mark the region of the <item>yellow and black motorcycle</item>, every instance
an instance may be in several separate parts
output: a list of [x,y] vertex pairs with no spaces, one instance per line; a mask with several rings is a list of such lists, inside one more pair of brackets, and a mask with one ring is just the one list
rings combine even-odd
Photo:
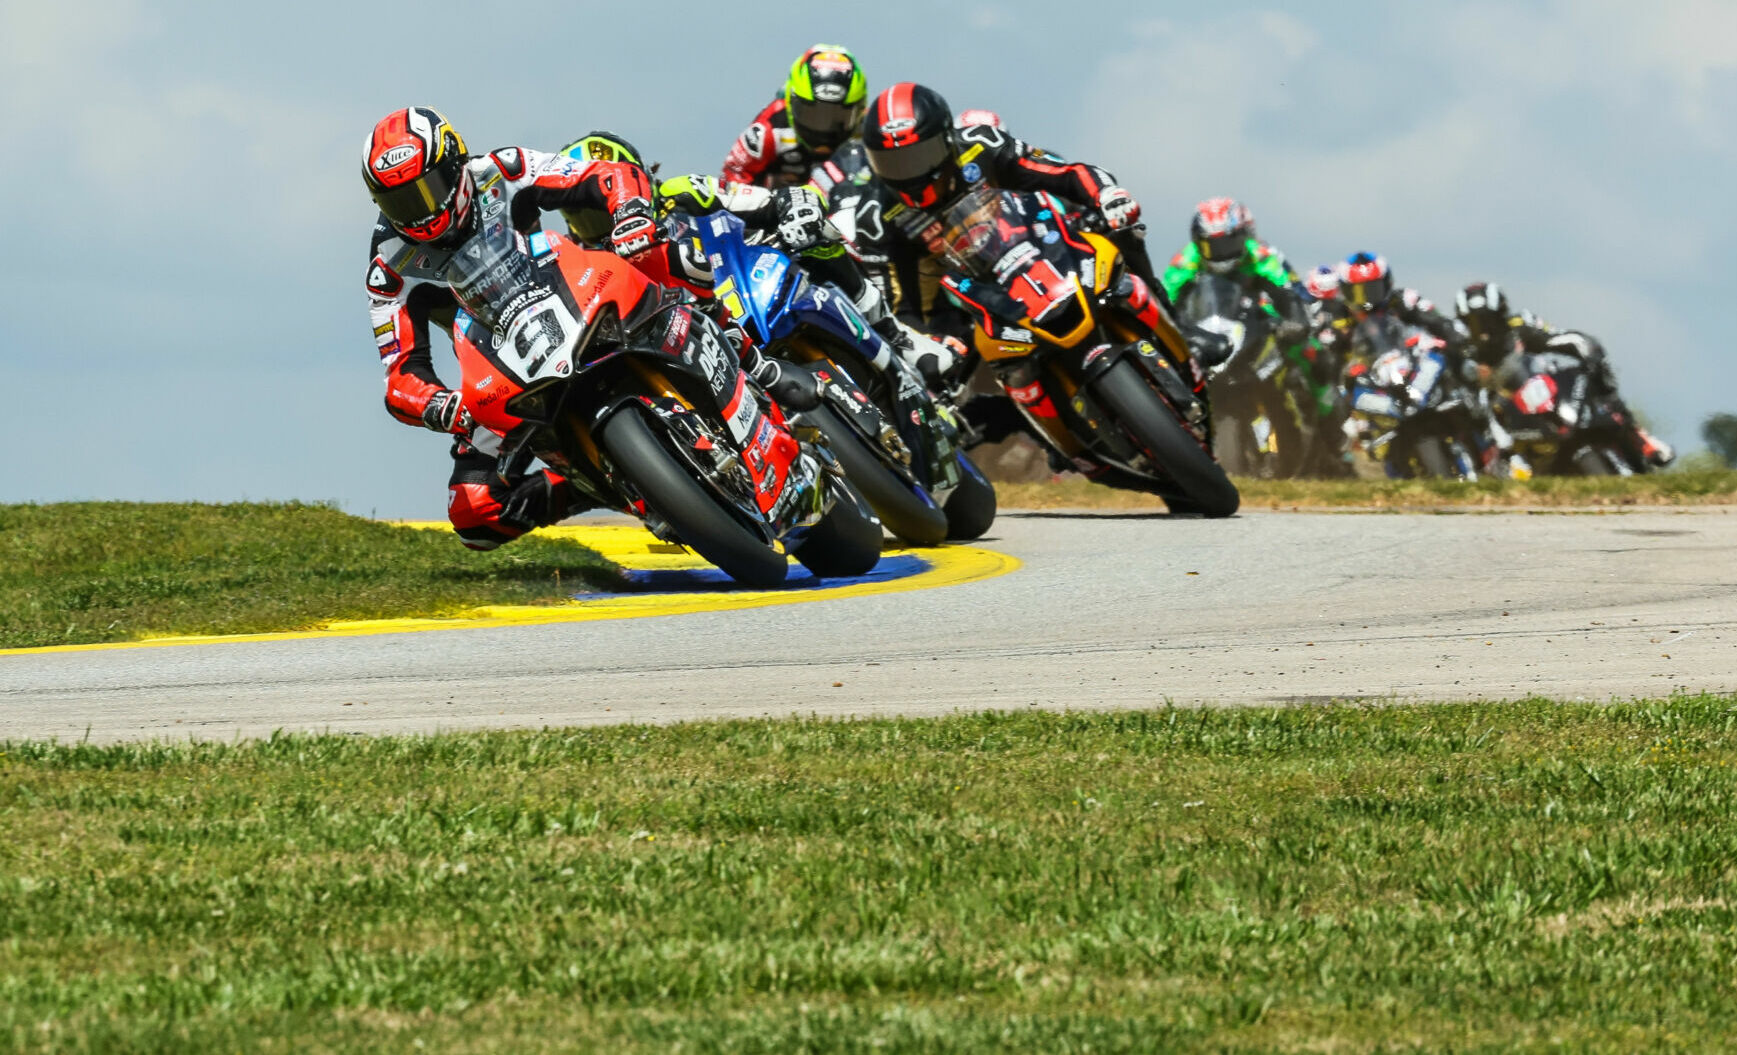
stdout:
[[1042,442],[1091,477],[1113,477],[1117,484],[1159,494],[1173,512],[1222,517],[1237,512],[1238,491],[1211,454],[1210,411],[1202,375],[1181,336],[1160,311],[1145,284],[1129,272],[1115,243],[1070,218],[1063,203],[1048,194],[1011,192],[980,185],[944,213],[941,241],[950,270],[941,285],[947,296],[975,319],[975,346]]

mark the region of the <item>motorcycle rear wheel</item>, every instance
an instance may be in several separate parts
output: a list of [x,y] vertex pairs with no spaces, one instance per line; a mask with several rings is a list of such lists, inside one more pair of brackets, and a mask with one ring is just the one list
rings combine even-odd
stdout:
[[944,506],[948,524],[947,538],[953,540],[970,540],[979,538],[988,532],[996,517],[998,506],[997,497],[994,487],[965,452],[959,451],[957,457],[962,476],[960,483],[949,496]]
[[783,584],[788,570],[788,558],[753,534],[669,452],[639,410],[630,404],[610,416],[597,431],[617,470],[629,480],[648,506],[667,521],[682,543],[744,585],[767,587]]
[[948,534],[948,516],[923,489],[908,483],[886,465],[861,436],[831,407],[824,405],[804,415],[815,423],[826,437],[827,444],[852,484],[867,500],[887,529],[904,541],[917,546],[934,546],[945,540]]
[[1125,359],[1108,368],[1094,383],[1094,391],[1124,429],[1145,451],[1183,494],[1177,503],[1165,498],[1172,511],[1194,513],[1213,518],[1233,516],[1240,504],[1239,493],[1222,468],[1183,424],[1176,413],[1134,363]]
[[822,578],[855,577],[867,574],[879,563],[885,533],[869,511],[866,501],[850,486],[834,479],[830,486],[835,488],[836,501],[820,522],[811,527],[802,542],[794,551],[797,560],[813,574]]

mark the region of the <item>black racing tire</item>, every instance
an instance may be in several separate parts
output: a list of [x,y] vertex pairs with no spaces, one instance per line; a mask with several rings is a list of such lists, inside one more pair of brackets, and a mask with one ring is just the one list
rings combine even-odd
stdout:
[[1413,455],[1423,476],[1427,478],[1452,480],[1458,478],[1459,474],[1448,455],[1444,443],[1439,437],[1426,436],[1417,440],[1413,448]]
[[947,538],[953,540],[971,540],[979,538],[989,531],[997,515],[998,503],[994,487],[964,451],[958,451],[957,458],[962,477],[961,482],[949,496],[944,507],[948,523]]
[[684,544],[746,586],[775,587],[787,578],[788,559],[749,530],[667,450],[639,409],[629,404],[611,415],[597,430],[603,447],[607,450],[618,472],[627,478],[651,508],[667,521]]
[[868,502],[888,530],[907,543],[918,546],[934,546],[944,541],[948,534],[948,516],[924,491],[916,490],[884,463],[863,438],[831,407],[824,405],[803,415],[820,428],[847,478]]
[[1596,447],[1586,446],[1572,459],[1577,473],[1583,476],[1605,476],[1614,474],[1610,465],[1602,453]]
[[1180,493],[1176,503],[1165,497],[1173,512],[1184,511],[1214,518],[1233,516],[1240,504],[1240,495],[1226,473],[1184,425],[1178,415],[1133,362],[1125,358],[1105,371],[1094,383],[1095,393],[1130,436],[1149,454]]
[[834,488],[836,499],[833,506],[820,522],[811,527],[802,542],[794,551],[797,560],[813,574],[822,578],[841,578],[862,576],[873,570],[880,560],[885,533],[870,511],[866,501],[849,484],[834,479],[827,485]]

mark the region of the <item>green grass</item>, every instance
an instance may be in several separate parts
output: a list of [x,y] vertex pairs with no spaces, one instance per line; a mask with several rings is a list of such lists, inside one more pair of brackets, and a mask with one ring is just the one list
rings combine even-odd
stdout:
[[[1737,505],[1737,470],[1697,470],[1621,478],[1540,477],[1529,481],[1486,479],[1473,483],[1426,480],[1292,480],[1270,481],[1236,478],[1245,509],[1352,508],[1404,510],[1458,507],[1489,508],[1536,508]],[[1079,477],[1054,482],[996,485],[1002,508],[1051,509],[1055,508],[1164,509],[1162,501],[1156,497],[1099,486]]]
[[295,504],[158,504],[106,502],[0,506],[0,648],[120,641],[172,633],[242,633],[308,628],[329,620],[447,614],[490,603],[531,603],[563,598],[593,582],[605,582],[608,569],[602,557],[575,543],[529,537],[489,554],[472,553],[449,534],[414,530],[347,515],[327,506]]
[[934,721],[762,722],[393,738],[287,736],[232,745],[3,745],[0,774],[0,1047],[82,1051],[306,1051],[957,1052],[1711,1050],[1737,1045],[1737,698],[1707,696],[1610,707],[1548,704],[958,716]]

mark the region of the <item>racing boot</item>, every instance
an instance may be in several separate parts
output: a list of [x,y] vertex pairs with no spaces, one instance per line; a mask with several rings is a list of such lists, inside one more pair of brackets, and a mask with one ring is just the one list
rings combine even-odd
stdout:
[[1636,426],[1633,431],[1644,458],[1654,467],[1663,468],[1671,464],[1675,459],[1674,449],[1667,443],[1653,436],[1643,428]]

